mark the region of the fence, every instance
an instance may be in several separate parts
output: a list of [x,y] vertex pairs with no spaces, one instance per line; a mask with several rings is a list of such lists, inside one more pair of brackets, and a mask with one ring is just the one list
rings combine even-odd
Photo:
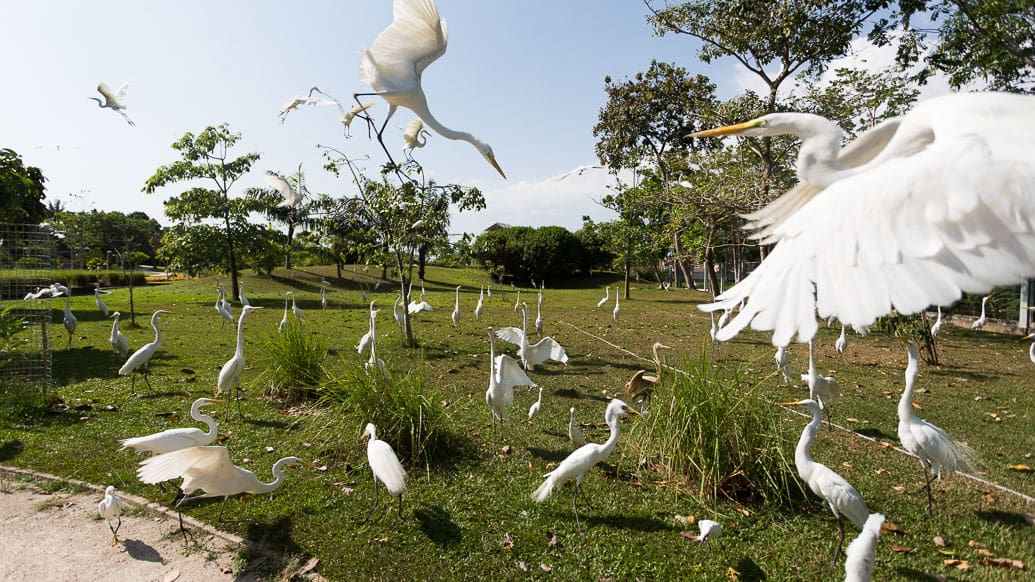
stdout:
[[52,269],[55,259],[55,242],[51,232],[38,225],[0,224],[0,385],[38,388],[43,391],[50,385],[52,362],[48,333],[51,322],[51,298],[31,299],[37,292],[51,284]]

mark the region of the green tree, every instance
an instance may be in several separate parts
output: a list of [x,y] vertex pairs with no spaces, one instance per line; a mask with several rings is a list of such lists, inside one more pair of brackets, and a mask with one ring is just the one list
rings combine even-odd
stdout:
[[[170,147],[180,153],[181,159],[161,167],[147,180],[143,191],[149,194],[169,184],[199,180],[209,184],[211,188],[193,187],[165,201],[166,216],[180,223],[171,239],[211,239],[212,227],[203,222],[213,221],[218,223],[222,240],[222,265],[231,274],[233,297],[239,294],[238,270],[241,241],[248,241],[248,237],[263,234],[263,230],[247,221],[249,213],[264,210],[251,198],[231,198],[229,194],[233,184],[250,170],[252,166],[261,156],[257,153],[250,153],[231,159],[230,149],[241,139],[240,134],[232,133],[226,124],[216,127],[209,127],[196,136],[188,132]],[[198,229],[198,236],[188,236],[187,230]],[[193,249],[200,250],[202,246],[194,244]]]
[[[320,204],[318,199],[313,197],[306,186],[304,176],[300,166],[296,173],[286,178],[291,185],[304,199],[295,206],[283,206],[279,204],[279,196],[274,189],[266,189],[271,196],[262,200],[263,214],[275,222],[281,223],[287,227],[286,240],[286,249],[284,253],[284,266],[288,269],[292,268],[292,253],[295,240],[296,228],[313,228],[318,221],[313,217]],[[259,192],[248,192],[254,196],[260,196]]]
[[3,148],[0,151],[0,223],[15,223],[38,224],[47,216],[47,207],[43,201],[45,197],[45,178],[39,168],[25,165],[20,155],[11,149]]
[[663,188],[656,176],[648,174],[638,185],[604,197],[602,201],[603,205],[617,213],[618,219],[602,225],[607,241],[607,248],[614,253],[621,265],[624,276],[624,299],[630,299],[630,280],[634,267],[640,270],[649,270],[658,277],[657,266],[670,247],[668,206],[657,193]]

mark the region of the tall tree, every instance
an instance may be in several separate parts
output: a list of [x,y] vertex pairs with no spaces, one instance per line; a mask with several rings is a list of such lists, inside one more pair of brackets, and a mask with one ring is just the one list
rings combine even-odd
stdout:
[[172,220],[180,221],[183,228],[202,226],[205,221],[219,222],[223,240],[225,265],[231,276],[233,298],[239,295],[238,271],[239,267],[239,239],[254,233],[254,225],[248,225],[248,213],[262,210],[246,198],[230,198],[230,191],[234,183],[249,171],[260,157],[259,153],[249,153],[235,158],[231,157],[230,150],[241,138],[240,133],[232,133],[226,123],[215,127],[210,126],[196,136],[189,132],[170,146],[181,154],[181,159],[158,168],[147,181],[143,191],[150,194],[159,188],[174,183],[197,180],[206,181],[212,188],[193,187],[165,202],[166,214]]
[[15,223],[38,224],[47,216],[47,207],[43,201],[45,197],[45,178],[39,168],[25,165],[20,155],[11,149],[3,148],[0,151],[0,223]]
[[607,238],[607,249],[614,253],[621,263],[624,276],[624,299],[630,299],[630,279],[634,267],[649,268],[657,274],[657,266],[671,246],[668,229],[669,221],[669,207],[657,193],[662,190],[659,178],[652,174],[647,174],[639,185],[605,196],[601,203],[618,214],[618,219],[601,225]]
[[276,197],[267,200],[272,200],[272,204],[263,204],[263,214],[274,221],[283,224],[287,227],[286,240],[287,238],[284,267],[288,269],[292,268],[292,255],[294,240],[297,228],[312,228],[317,222],[314,216],[321,204],[318,199],[312,196],[305,183],[305,178],[300,165],[298,171],[286,179],[291,185],[302,197],[302,201],[294,206],[283,206],[277,203]]

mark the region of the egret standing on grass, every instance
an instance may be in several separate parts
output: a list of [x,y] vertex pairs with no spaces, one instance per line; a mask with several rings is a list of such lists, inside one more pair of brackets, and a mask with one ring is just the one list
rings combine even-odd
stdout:
[[459,292],[462,286],[457,286],[456,289],[455,306],[453,311],[451,315],[451,321],[453,326],[459,328],[460,317],[459,296]]
[[640,414],[620,400],[612,399],[605,410],[605,420],[610,430],[610,436],[604,444],[588,443],[580,447],[570,454],[552,471],[544,475],[545,481],[533,492],[533,500],[537,503],[542,503],[549,497],[553,490],[572,478],[576,479],[573,495],[572,505],[578,527],[581,531],[577,507],[577,495],[586,472],[592,467],[599,463],[606,461],[618,440],[619,432],[619,419],[626,414]]
[[221,324],[221,330],[226,322],[234,323],[234,319],[226,305],[225,300],[225,292],[221,286],[217,286],[217,300],[215,304],[215,309],[220,316],[222,321]]
[[[117,533],[121,525],[121,517],[122,511],[120,498],[115,494],[115,487],[110,485],[106,488],[103,500],[98,505],[98,510],[100,517],[106,519],[113,536],[112,535],[111,545],[116,545],[118,541]],[[117,524],[113,527],[110,520],[113,518],[117,518]]]
[[937,305],[937,316],[936,320],[930,329],[930,333],[932,337],[937,337],[940,331],[942,324],[942,316],[941,307]]
[[942,478],[943,470],[948,476],[957,471],[971,472],[975,469],[977,453],[966,445],[957,441],[936,426],[916,417],[913,412],[912,399],[915,384],[919,371],[918,347],[913,343],[908,343],[907,348],[908,362],[905,373],[905,386],[898,405],[898,435],[903,448],[918,458],[923,469],[927,496],[927,514],[931,515],[933,504],[929,469],[938,479]]
[[125,111],[127,108],[123,101],[128,87],[128,83],[123,84],[118,90],[112,92],[106,84],[102,82],[97,87],[97,91],[101,94],[104,99],[103,103],[100,99],[91,96],[89,99],[96,101],[100,108],[107,108],[111,109],[122,116],[131,127],[136,125],[128,116]]
[[243,282],[239,284],[238,293],[238,297],[239,301],[243,307],[250,306],[250,301],[246,297],[243,292]]
[[475,319],[479,319],[484,307],[484,287],[480,286],[480,290],[479,299],[474,310]]
[[971,326],[971,330],[978,330],[984,327],[986,320],[986,304],[991,296],[987,295],[982,297],[981,304],[981,308],[979,318],[974,321]]
[[777,245],[748,277],[701,308],[707,311],[729,308],[748,298],[747,304],[717,336],[726,342],[749,324],[760,330],[773,330],[772,343],[785,346],[796,334],[801,343],[813,337],[817,329],[816,317],[834,316],[859,331],[894,309],[905,316],[934,305],[949,305],[965,293],[979,293],[1035,275],[1035,156],[1035,96],[998,93],[960,93],[925,100],[907,114],[883,122],[842,148],[842,132],[833,122],[812,114],[776,112],[742,124],[696,133],[698,137],[725,135],[764,136],[791,134],[802,138],[797,165],[798,185],[768,206],[750,215],[754,237]]
[[355,95],[357,102],[359,95],[379,95],[388,103],[389,109],[377,136],[383,147],[382,134],[388,122],[400,106],[411,110],[431,129],[447,139],[467,141],[475,147],[479,152],[502,177],[506,177],[497,162],[490,146],[467,132],[453,130],[444,126],[431,114],[421,83],[422,73],[427,66],[445,54],[447,46],[447,27],[445,21],[440,18],[434,0],[393,0],[393,22],[377,36],[371,46],[361,50],[360,80],[371,85],[376,93]]
[[616,287],[615,304],[612,314],[613,320],[617,324],[619,320],[620,311],[619,298],[619,294]]
[[[220,371],[217,382],[217,394],[221,395],[225,393],[231,398],[237,401],[239,414],[240,412],[240,384],[241,376],[245,367],[243,332],[243,326],[246,316],[262,307],[247,305],[242,308],[237,324],[237,338],[234,356],[223,365]],[[237,395],[229,395],[237,387]]]
[[[368,360],[364,365],[364,369],[368,375],[373,370],[379,371],[382,376],[387,376],[387,371],[384,361],[377,356],[376,347],[376,318],[378,311],[371,309],[369,316],[370,338],[370,352]],[[371,307],[373,306],[373,302],[371,302]]]
[[569,415],[568,433],[569,439],[576,448],[580,447],[586,444],[585,438],[575,421],[575,408],[571,407],[569,410],[570,416]]
[[283,330],[289,323],[288,314],[289,305],[288,300],[291,293],[290,291],[285,293],[285,297],[283,317],[278,326],[278,332],[282,332]]
[[514,307],[514,312],[517,313],[519,309],[520,309],[522,304],[520,298],[520,289],[518,289],[516,295],[516,301]]
[[206,406],[225,402],[221,400],[206,398],[198,398],[193,403],[190,410],[191,417],[196,421],[206,423],[208,430],[204,431],[194,427],[170,429],[146,436],[129,438],[121,440],[122,449],[131,448],[140,453],[148,452],[157,455],[191,447],[208,445],[215,441],[218,435],[218,429],[217,424],[213,417],[201,413],[201,408]]
[[[609,292],[610,294],[610,287],[606,285],[605,290],[605,295],[602,299],[597,302],[597,307],[601,307],[609,301],[610,297]],[[617,294],[617,287],[616,292]]]
[[533,370],[535,366],[549,360],[557,361],[567,365],[568,358],[563,347],[551,337],[544,337],[534,344],[530,344],[527,337],[527,304],[521,303],[523,324],[521,329],[514,327],[505,327],[496,331],[496,337],[519,346],[518,353],[526,370]]
[[541,406],[543,387],[539,385],[538,398],[529,408],[528,413],[528,421],[531,421],[535,415],[539,412]]
[[151,321],[151,325],[155,332],[155,337],[154,341],[144,345],[131,355],[117,373],[121,375],[132,374],[131,379],[131,393],[135,388],[135,377],[137,370],[143,367],[143,377],[149,389],[151,388],[148,377],[149,373],[149,361],[154,354],[161,346],[161,332],[158,322],[159,316],[170,312],[163,310],[156,310],[152,316]]
[[287,293],[291,295],[291,308],[294,315],[298,320],[305,321],[305,315],[303,310],[297,306],[294,294],[292,290]]
[[109,341],[114,351],[120,358],[124,358],[128,356],[128,339],[119,329],[120,312],[117,311],[112,314],[114,320]]
[[[722,537],[722,528],[720,524],[712,520],[704,519],[698,521],[699,533],[695,540],[701,543],[705,543]],[[708,547],[702,560],[706,558],[710,552],[712,544],[708,544]]]
[[874,513],[869,515],[859,535],[849,545],[846,552],[845,569],[845,582],[871,582],[875,566],[875,552],[885,518],[882,514]]
[[833,400],[837,398],[840,394],[840,388],[838,383],[833,377],[820,375],[817,371],[814,360],[813,347],[813,340],[809,340],[809,361],[807,374],[801,374],[801,380],[807,382],[809,389],[809,397],[819,403],[820,409],[827,412],[829,422],[829,407]]
[[392,447],[386,441],[376,439],[376,429],[372,423],[367,423],[361,438],[370,438],[367,447],[367,456],[374,480],[374,501],[367,515],[367,519],[378,504],[378,481],[384,483],[389,494],[398,497],[398,508],[400,518],[402,510],[402,496],[406,487],[406,473]]
[[490,376],[485,398],[492,414],[492,425],[494,430],[497,419],[501,424],[507,420],[509,408],[513,403],[513,388],[517,386],[534,386],[534,384],[513,358],[505,354],[495,356],[495,337],[491,325],[488,329],[490,344]]
[[326,288],[321,284],[320,293],[320,302],[322,310],[326,310],[328,304],[326,296]]
[[109,309],[100,296],[101,291],[99,285],[95,289],[95,302],[99,310],[105,318],[109,317]]
[[75,315],[72,313],[70,305],[70,295],[66,295],[66,304],[64,308],[63,324],[68,334],[68,343],[66,349],[70,348],[74,334],[78,325],[78,321]]
[[357,353],[362,356],[370,347],[374,332],[374,327],[372,321],[372,315],[374,312],[374,303],[372,300],[369,307],[368,322],[368,329],[360,339],[356,346]]
[[840,334],[835,343],[835,348],[838,353],[843,355],[846,349],[847,345],[846,331],[846,327],[842,322]]

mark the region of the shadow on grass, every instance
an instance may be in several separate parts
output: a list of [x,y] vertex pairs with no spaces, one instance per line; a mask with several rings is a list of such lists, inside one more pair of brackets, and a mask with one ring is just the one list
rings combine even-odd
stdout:
[[566,458],[571,451],[566,449],[556,450],[550,450],[537,447],[526,447],[526,450],[535,457],[546,461],[559,462]]
[[444,547],[456,544],[462,541],[462,532],[459,526],[452,520],[450,515],[441,506],[436,505],[432,506],[423,506],[414,510],[413,514],[420,523],[421,529],[428,538],[438,545]]
[[275,420],[251,418],[245,416],[243,420],[246,423],[258,427],[271,428],[286,431],[291,430],[296,423],[292,422],[288,422],[281,420]]
[[[930,582],[937,579],[930,574],[922,571],[906,567],[899,566],[895,568],[895,572],[904,579]],[[958,580],[958,578],[945,577],[946,580]]]
[[21,453],[24,448],[24,444],[18,440],[13,440],[2,443],[4,444],[0,446],[0,462],[4,462],[9,460]]
[[246,565],[242,574],[250,572],[260,573],[278,573],[284,570],[291,562],[293,556],[302,556],[302,561],[307,560],[309,556],[292,537],[293,522],[290,518],[282,517],[272,522],[263,522],[257,521],[249,524],[245,536],[245,551],[243,555]]
[[869,437],[871,438],[889,440],[897,440],[897,435],[892,436],[885,433],[880,428],[864,428],[853,431],[860,435]]
[[737,563],[735,568],[739,574],[738,580],[747,581],[758,581],[767,580],[767,575],[753,559],[747,556],[743,556]]
[[580,514],[587,523],[595,526],[600,525],[616,529],[633,530],[643,532],[654,532],[671,531],[675,532],[679,529],[663,521],[652,517],[638,516],[630,516],[622,514],[598,515],[587,515],[580,512]]
[[977,511],[976,515],[983,520],[987,521],[1000,523],[1005,525],[1035,527],[1035,523],[1032,522],[1031,517],[1023,513],[1011,512],[1007,512],[995,510],[984,510],[982,511]]
[[127,539],[122,543],[128,555],[135,560],[158,563],[164,562],[162,556],[155,548],[140,540],[131,540]]

